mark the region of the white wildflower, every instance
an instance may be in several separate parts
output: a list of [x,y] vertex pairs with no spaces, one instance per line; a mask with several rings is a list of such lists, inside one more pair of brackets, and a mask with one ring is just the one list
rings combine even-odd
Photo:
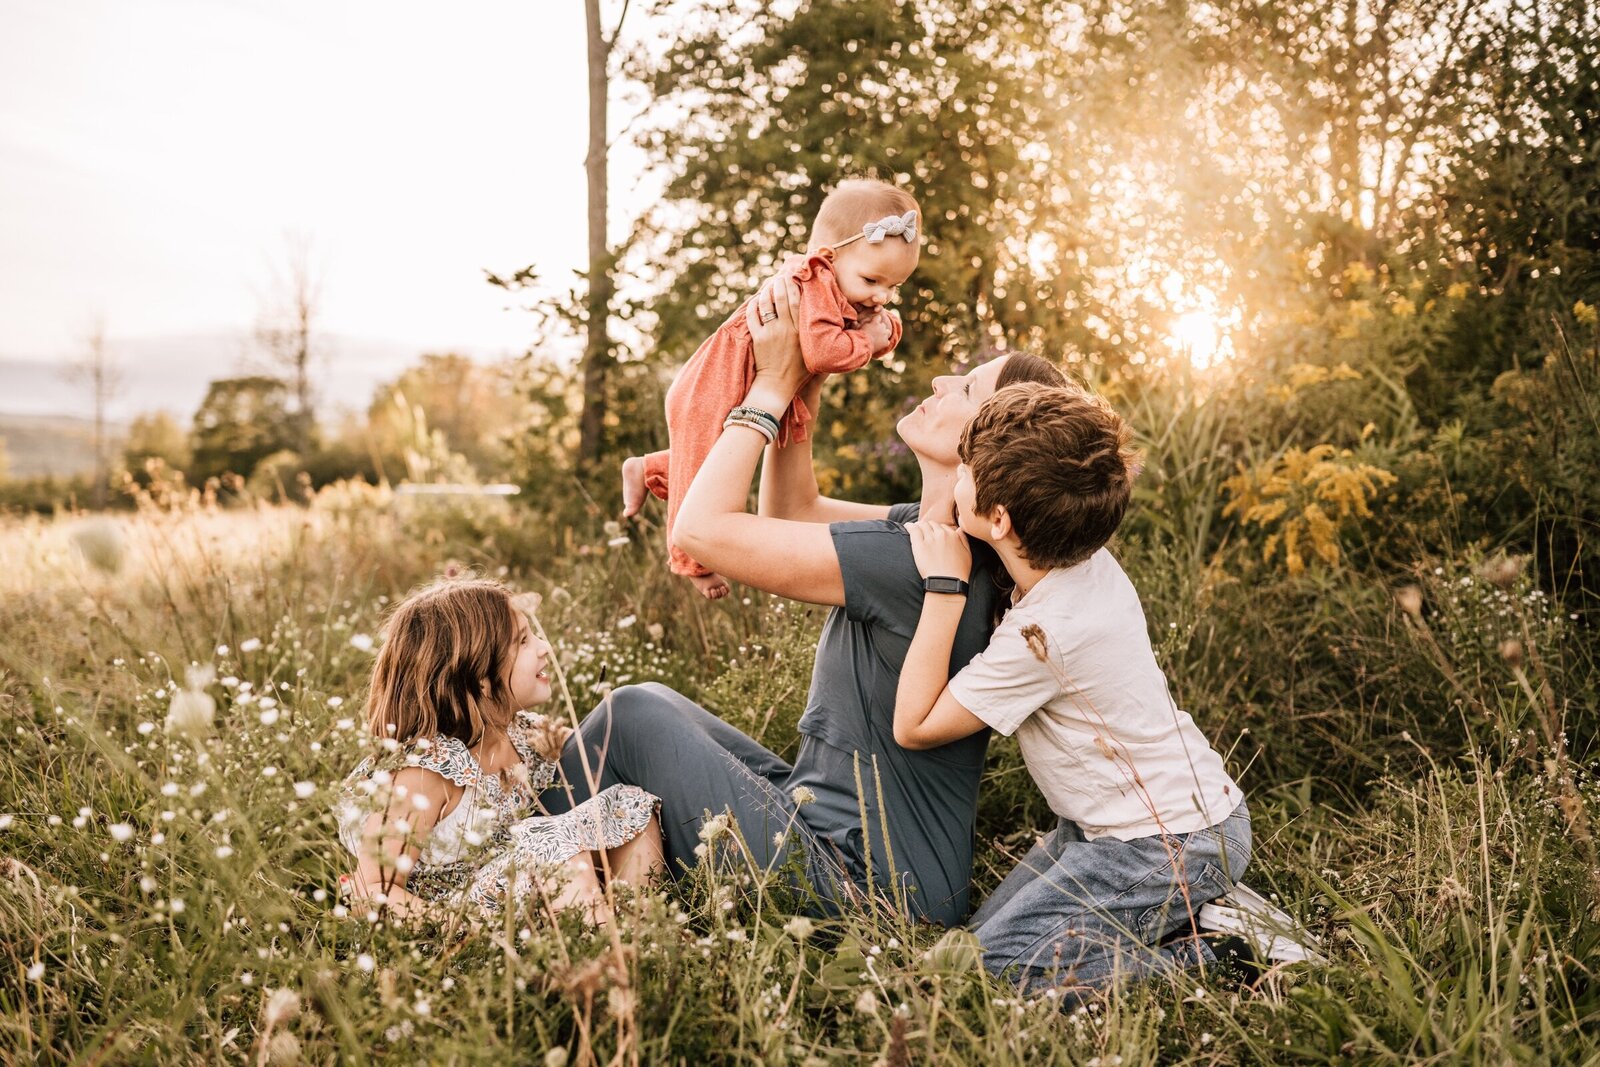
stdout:
[[301,781],[294,784],[294,792],[297,798],[302,799],[306,799],[310,797],[314,794],[316,787],[314,783],[310,781]]
[[370,652],[374,647],[375,643],[373,638],[369,635],[365,633],[356,633],[351,636],[349,640],[349,644],[360,652]]
[[301,1000],[298,994],[288,988],[279,988],[266,991],[262,1012],[264,1027],[271,1028],[293,1019],[299,1014],[301,1007]]
[[108,828],[108,833],[115,842],[128,842],[134,835],[134,828],[131,824],[124,822],[112,823]]
[[362,971],[369,973],[373,971],[375,964],[374,958],[369,954],[363,953],[356,956],[356,967]]
[[45,969],[43,962],[36,962],[27,968],[26,972],[26,976],[29,981],[38,981],[42,979]]
[[168,715],[165,721],[165,731],[170,735],[193,737],[203,736],[210,731],[215,712],[215,702],[211,696],[201,691],[183,689],[174,694],[170,702]]

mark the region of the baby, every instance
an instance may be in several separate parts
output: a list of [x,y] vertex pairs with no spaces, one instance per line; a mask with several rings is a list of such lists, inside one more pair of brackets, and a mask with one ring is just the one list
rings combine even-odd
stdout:
[[[796,312],[803,360],[813,374],[842,373],[859,369],[872,359],[886,357],[901,339],[901,321],[885,307],[918,264],[920,216],[916,199],[893,186],[874,180],[845,180],[826,197],[813,224],[806,255],[790,257],[783,269],[797,281],[801,297]],[[707,599],[719,599],[730,591],[726,580],[703,566],[672,544],[672,529],[681,500],[728,419],[759,429],[771,441],[781,436],[785,442],[806,440],[812,415],[797,398],[778,424],[769,414],[737,408],[754,378],[754,358],[743,304],[699,348],[674,381],[665,398],[670,450],[627,459],[622,466],[625,517],[635,514],[643,504],[646,490],[667,501],[667,528],[671,571],[689,577]]]

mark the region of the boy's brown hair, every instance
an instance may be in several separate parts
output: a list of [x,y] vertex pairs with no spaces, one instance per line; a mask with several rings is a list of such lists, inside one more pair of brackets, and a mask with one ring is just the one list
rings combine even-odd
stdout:
[[1138,468],[1137,454],[1128,447],[1131,431],[1106,401],[1078,388],[1019,383],[997,390],[982,406],[963,432],[958,453],[972,474],[976,511],[987,516],[997,504],[1006,507],[1026,561],[1039,568],[1068,567],[1085,560],[1112,538],[1125,514]]
[[808,245],[810,250],[832,245],[860,233],[868,222],[876,222],[890,215],[902,216],[907,212],[918,211],[919,225],[921,216],[917,200],[908,193],[890,184],[872,179],[851,179],[839,183],[824,200],[813,222]]
[[440,580],[411,594],[395,608],[385,626],[385,639],[374,664],[365,715],[372,734],[406,744],[420,738],[452,736],[472,748],[491,730],[504,730],[515,716],[509,678],[518,636],[517,616],[508,590],[498,582],[476,579]]

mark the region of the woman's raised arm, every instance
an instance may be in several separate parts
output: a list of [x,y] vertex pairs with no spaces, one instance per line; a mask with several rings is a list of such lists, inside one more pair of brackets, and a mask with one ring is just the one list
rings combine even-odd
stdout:
[[[793,599],[828,605],[842,605],[845,593],[838,559],[827,524],[747,513],[746,507],[750,486],[767,439],[757,430],[742,425],[724,429],[690,486],[677,515],[672,537],[676,545],[707,567],[734,581]],[[759,294],[746,310],[755,350],[757,374],[744,403],[780,418],[807,379],[793,315],[797,285],[784,277]]]
[[813,424],[813,433],[804,441],[769,446],[763,463],[757,509],[762,516],[817,523],[888,518],[888,506],[865,504],[826,497],[821,494],[815,476],[812,444],[816,430],[820,425],[820,395],[827,375],[813,375],[799,392],[799,399],[816,418]]

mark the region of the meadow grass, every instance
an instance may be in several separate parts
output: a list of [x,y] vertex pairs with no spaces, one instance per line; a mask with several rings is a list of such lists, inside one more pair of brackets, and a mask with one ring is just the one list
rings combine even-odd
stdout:
[[[464,566],[544,594],[543,625],[557,647],[570,702],[555,713],[581,716],[611,686],[656,679],[681,689],[782,754],[792,755],[821,613],[751,592],[711,606],[664,572],[657,534],[552,531],[513,506],[415,507],[361,493],[302,508],[153,509],[116,520],[8,520],[0,530],[0,704],[10,737],[0,760],[0,1057],[9,1062],[331,1062],[1069,1064],[1320,1062],[1585,1062],[1600,1058],[1600,884],[1590,817],[1597,796],[1588,765],[1595,704],[1595,659],[1574,622],[1518,574],[1489,579],[1468,560],[1438,561],[1414,575],[1426,612],[1353,569],[1266,582],[1201,558],[1171,530],[1131,531],[1120,553],[1145,597],[1154,637],[1179,699],[1223,752],[1249,795],[1257,836],[1249,882],[1277,897],[1324,940],[1330,963],[1277,970],[1250,992],[1201,975],[1125,988],[1070,1015],[1051,1000],[1026,1001],[982,971],[971,935],[909,925],[878,908],[837,922],[793,923],[786,893],[735,866],[703,866],[676,886],[619,900],[622,921],[597,934],[570,916],[518,915],[471,934],[447,924],[395,927],[337,902],[336,876],[347,868],[330,811],[334,788],[370,745],[359,725],[363,683],[385,606],[423,580]],[[983,788],[975,900],[989,890],[1051,820],[1010,742],[995,742]],[[206,736],[168,735],[167,719],[192,667],[216,718]]]

